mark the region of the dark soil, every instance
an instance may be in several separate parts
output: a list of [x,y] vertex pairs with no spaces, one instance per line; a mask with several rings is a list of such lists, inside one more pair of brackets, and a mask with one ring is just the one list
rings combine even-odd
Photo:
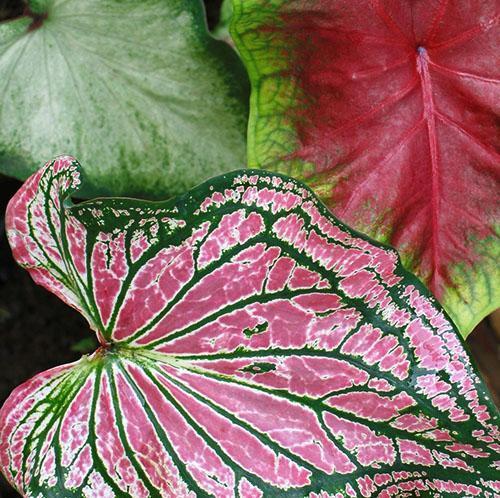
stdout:
[[[83,340],[92,336],[85,320],[74,310],[63,303],[57,298],[42,288],[35,285],[26,271],[18,267],[13,260],[5,235],[3,223],[5,209],[8,201],[20,186],[21,182],[0,176],[0,353],[0,406],[12,390],[21,383],[37,373],[55,366],[79,359],[82,353],[71,350]],[[499,355],[499,341],[489,324],[485,320],[471,335],[468,342],[472,351],[497,400],[500,392],[500,378],[497,374]],[[19,15],[22,11],[22,3],[18,1],[0,0],[0,19]],[[208,21],[211,27],[216,25],[220,0],[206,0]],[[13,498],[19,496],[0,478],[0,498]]]

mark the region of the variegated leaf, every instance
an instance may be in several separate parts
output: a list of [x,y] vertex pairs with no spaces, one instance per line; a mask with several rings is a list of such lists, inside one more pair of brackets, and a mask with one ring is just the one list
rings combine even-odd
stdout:
[[8,235],[16,258],[42,284],[85,315],[102,345],[93,355],[38,375],[14,391],[0,412],[0,468],[12,484],[26,497],[279,497],[312,497],[498,496],[498,415],[453,326],[419,281],[402,269],[394,250],[376,244],[338,222],[307,188],[288,178],[263,172],[239,171],[215,179],[172,201],[155,203],[126,199],[102,199],[71,206],[67,199],[80,183],[77,162],[62,156],[31,177],[10,203],[7,218]]
[[465,338],[480,320],[500,306],[500,244],[498,191],[500,187],[500,135],[498,126],[500,111],[500,3],[496,0],[233,0],[232,36],[249,72],[252,88],[248,138],[248,159],[250,166],[289,174],[309,184],[340,220],[399,250],[404,266],[421,279],[449,313]]
[[78,195],[83,198],[105,195],[138,195],[157,200],[182,193],[205,179],[237,167],[244,167],[246,162],[246,132],[248,109],[248,79],[242,64],[233,49],[208,35],[202,0],[24,0],[24,15],[0,24],[0,172],[24,180],[35,171],[44,159],[69,150],[81,159],[86,180]]

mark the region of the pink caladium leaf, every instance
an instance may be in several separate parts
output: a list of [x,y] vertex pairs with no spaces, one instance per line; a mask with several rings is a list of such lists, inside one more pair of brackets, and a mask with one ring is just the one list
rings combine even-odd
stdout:
[[455,329],[419,281],[403,269],[394,250],[375,243],[337,221],[307,187],[289,178],[260,171],[238,171],[214,179],[176,199],[155,203],[121,198],[101,199],[73,205],[68,200],[79,184],[79,165],[73,158],[59,157],[29,179],[8,205],[7,230],[16,260],[30,271],[35,280],[81,311],[97,334],[102,347],[79,361],[43,372],[16,389],[0,411],[0,466],[7,479],[26,497],[271,497],[328,497],[477,496],[494,498],[500,491],[498,414]]
[[497,0],[233,0],[234,12],[231,34],[253,80],[248,151],[250,166],[289,174],[309,184],[340,220],[399,250],[404,266],[421,279],[449,313],[465,337],[483,317],[500,306],[499,227],[500,135],[498,126],[500,109],[500,8]]

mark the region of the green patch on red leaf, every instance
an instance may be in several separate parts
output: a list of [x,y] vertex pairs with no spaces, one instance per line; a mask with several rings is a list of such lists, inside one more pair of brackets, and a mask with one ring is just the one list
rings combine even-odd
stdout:
[[446,308],[465,337],[483,316],[500,306],[498,222],[499,148],[498,118],[500,95],[498,54],[500,50],[498,3],[493,0],[412,2],[292,0],[233,0],[234,13],[231,33],[250,73],[253,88],[249,132],[249,165],[285,173],[306,181],[340,220],[398,249],[405,266],[419,276]]
[[82,162],[86,181],[79,195],[83,197],[102,195],[138,195],[150,198],[163,198],[184,192],[202,180],[236,167],[246,167],[245,139],[247,118],[248,79],[240,59],[228,45],[214,39],[208,34],[201,0],[156,0],[138,1],[88,0],[42,1],[30,0],[23,16],[0,24],[0,172],[24,180],[49,158],[63,153],[77,155]]
[[6,225],[14,256],[37,281],[86,316],[101,345],[95,353],[74,363],[43,372],[15,390],[0,411],[0,470],[24,497],[36,498],[49,496],[122,498],[210,496],[219,497],[382,497],[413,495],[439,497],[479,496],[493,498],[499,489],[498,473],[499,447],[498,414],[453,325],[419,281],[402,268],[395,251],[376,243],[338,222],[308,188],[287,177],[254,170],[233,172],[211,180],[178,198],[161,203],[119,198],[99,199],[72,206],[70,197],[80,185],[79,163],[69,157],[60,157],[32,176],[9,203]]

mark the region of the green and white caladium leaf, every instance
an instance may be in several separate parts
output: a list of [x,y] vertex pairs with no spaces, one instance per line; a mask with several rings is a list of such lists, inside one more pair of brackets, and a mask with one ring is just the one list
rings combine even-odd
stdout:
[[245,149],[248,100],[248,78],[239,58],[227,44],[212,38],[208,33],[201,0],[150,0],[139,2],[132,0],[40,0],[28,2],[27,15],[0,25],[0,172],[25,179],[49,157],[68,152],[81,158],[86,181],[78,195],[85,197],[100,195],[142,195],[152,198],[163,198],[184,192],[204,179],[247,163]]
[[7,215],[8,236],[16,259],[29,270],[34,279],[83,313],[100,340],[100,349],[77,362],[44,372],[16,389],[0,411],[0,467],[7,478],[25,497],[238,497],[245,498],[268,497],[496,497],[500,491],[498,413],[471,362],[454,327],[417,279],[402,269],[394,250],[376,244],[338,222],[307,188],[288,178],[263,172],[237,171],[214,179],[176,199],[158,203],[112,198],[71,205],[68,198],[80,184],[77,162],[62,156],[31,177],[10,203]]
[[465,337],[484,316],[500,306],[500,284],[498,227],[499,149],[498,117],[500,112],[499,13],[497,0],[431,0],[427,1],[351,0],[234,0],[233,38],[250,74],[253,90],[249,130],[249,166],[286,173],[306,181],[340,220],[399,250],[404,265],[424,282],[445,307]]

